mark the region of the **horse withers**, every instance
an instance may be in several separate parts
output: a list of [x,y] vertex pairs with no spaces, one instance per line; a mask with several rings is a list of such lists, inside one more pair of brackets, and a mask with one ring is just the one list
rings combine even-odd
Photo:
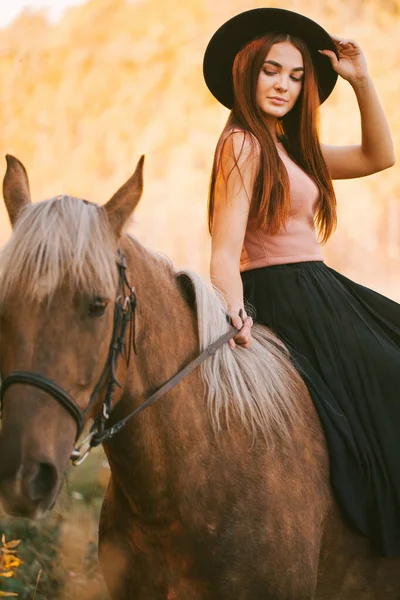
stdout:
[[[399,573],[400,561],[375,558],[367,541],[347,528],[333,500],[329,485],[329,465],[324,437],[307,389],[294,369],[284,346],[268,329],[255,324],[253,344],[247,349],[224,346],[158,401],[132,419],[112,439],[102,438],[112,473],[102,508],[99,530],[99,558],[107,585],[114,600],[334,600],[400,599]],[[142,160],[130,178],[103,207],[65,195],[32,205],[26,171],[18,159],[8,156],[3,195],[14,232],[0,253],[0,365],[2,381],[2,427],[0,433],[0,499],[7,513],[34,518],[45,515],[55,502],[77,437],[86,421],[93,417],[105,434],[227,330],[225,307],[214,291],[192,272],[176,273],[169,262],[124,233],[124,227],[142,195]],[[128,295],[124,297],[125,288],[135,289],[135,306],[130,313],[126,330],[119,327]]]

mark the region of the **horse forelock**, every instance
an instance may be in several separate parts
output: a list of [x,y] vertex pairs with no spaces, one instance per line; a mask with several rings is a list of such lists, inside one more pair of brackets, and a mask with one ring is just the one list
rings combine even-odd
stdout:
[[[254,436],[260,431],[268,442],[271,442],[277,433],[282,439],[290,440],[292,426],[302,418],[298,400],[304,389],[302,380],[290,361],[289,353],[283,343],[267,328],[256,323],[252,329],[252,344],[246,349],[238,347],[234,351],[226,344],[200,366],[210,417],[215,431],[221,430],[222,423],[228,426],[232,418],[236,415]],[[216,288],[210,287],[196,273],[186,270],[177,272],[176,276],[183,293],[197,315],[199,338],[201,352],[227,331],[229,326],[226,319],[227,307],[223,297]],[[251,307],[247,307],[247,313],[251,312]]]
[[19,217],[10,239],[0,251],[0,302],[4,302],[12,294],[22,294],[30,300],[41,300],[52,295],[62,283],[67,282],[72,290],[94,295],[111,295],[115,293],[117,283],[116,254],[116,244],[104,210],[100,206],[72,197],[64,195],[26,206]]

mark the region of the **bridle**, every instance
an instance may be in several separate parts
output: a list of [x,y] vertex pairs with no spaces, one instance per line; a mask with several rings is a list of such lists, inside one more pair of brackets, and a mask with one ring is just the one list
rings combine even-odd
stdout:
[[[91,449],[112,438],[123,428],[130,419],[158,400],[179,383],[182,379],[215,353],[217,349],[236,335],[240,329],[234,327],[207,348],[185,367],[170,379],[160,388],[124,418],[111,427],[106,428],[106,424],[111,414],[116,387],[123,388],[116,375],[119,358],[123,357],[129,367],[132,346],[136,353],[135,334],[135,311],[137,304],[137,297],[134,287],[129,284],[126,273],[126,262],[122,253],[118,250],[118,272],[119,278],[118,293],[115,304],[112,336],[107,359],[99,380],[92,393],[87,407],[83,411],[70,395],[55,383],[40,374],[26,371],[14,371],[2,381],[0,392],[0,416],[5,392],[14,384],[24,384],[43,390],[54,398],[73,418],[77,425],[75,444],[82,433],[86,420],[102,389],[106,386],[106,390],[101,410],[95,418],[88,435],[82,441],[79,446],[75,448],[70,457],[73,465],[78,466],[85,460]],[[127,331],[129,332],[128,353],[125,352]]]

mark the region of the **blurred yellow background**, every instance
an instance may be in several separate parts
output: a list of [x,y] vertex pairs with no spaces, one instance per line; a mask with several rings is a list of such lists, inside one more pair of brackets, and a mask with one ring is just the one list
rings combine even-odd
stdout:
[[[131,2],[124,0],[92,0],[83,5],[67,9],[61,20],[49,24],[44,12],[24,13],[6,29],[0,31],[0,154],[12,153],[23,161],[30,176],[32,194],[35,201],[64,192],[102,203],[129,177],[142,153],[146,153],[145,192],[130,230],[142,243],[168,255],[177,267],[190,267],[207,277],[211,243],[206,228],[207,189],[215,144],[229,112],[217,103],[207,90],[202,78],[202,56],[209,38],[222,22],[240,11],[267,5],[263,2],[243,0],[146,0]],[[335,182],[339,206],[339,227],[323,251],[328,264],[350,277],[400,301],[400,283],[397,276],[400,259],[400,170],[396,167],[364,179]],[[363,49],[391,127],[398,155],[400,144],[400,120],[398,75],[400,71],[400,0],[287,0],[268,4],[301,12],[318,21],[332,34],[356,39]],[[358,108],[351,85],[340,79],[334,91],[321,110],[321,137],[323,142],[337,145],[360,143],[360,125]],[[0,209],[0,243],[9,236],[8,220],[2,203]]]

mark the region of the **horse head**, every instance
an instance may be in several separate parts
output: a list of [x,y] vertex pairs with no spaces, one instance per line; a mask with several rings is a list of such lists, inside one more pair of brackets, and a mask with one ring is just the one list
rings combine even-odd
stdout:
[[[0,263],[0,366],[2,383],[2,426],[0,432],[0,496],[4,509],[10,514],[32,517],[40,516],[52,507],[57,497],[74,443],[86,420],[98,410],[103,388],[107,383],[103,376],[110,357],[110,347],[115,329],[115,310],[120,282],[118,247],[124,226],[141,197],[143,156],[132,176],[103,207],[65,195],[32,204],[27,173],[22,163],[8,155],[3,188],[4,199],[13,229],[12,236],[1,252]],[[125,367],[120,360],[114,367],[119,371]]]

